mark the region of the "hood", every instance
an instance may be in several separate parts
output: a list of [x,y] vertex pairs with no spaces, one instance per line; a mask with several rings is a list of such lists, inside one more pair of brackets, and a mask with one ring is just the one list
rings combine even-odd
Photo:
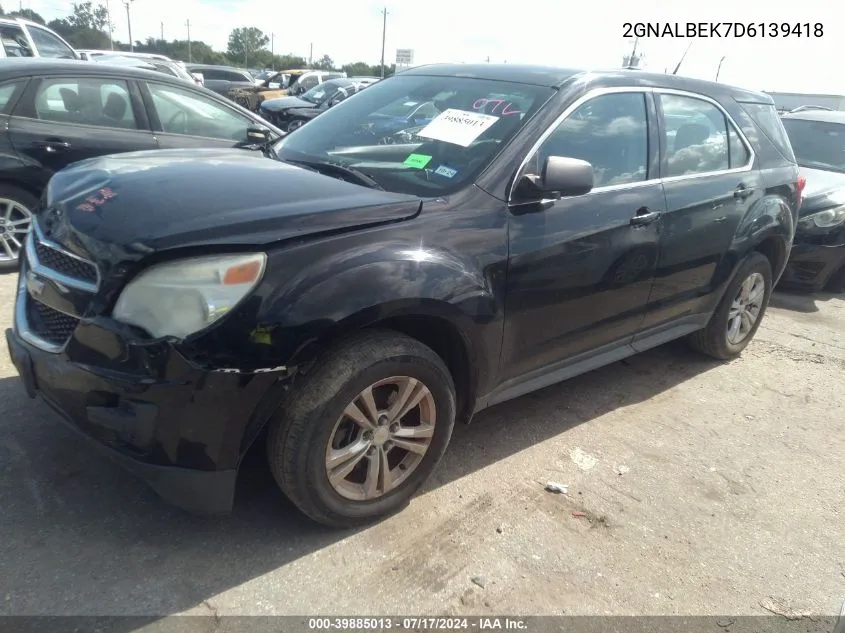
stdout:
[[264,157],[260,152],[240,149],[179,149],[126,153],[84,160],[56,173],[49,182],[38,221],[50,238],[80,255],[104,263],[137,259],[164,250],[193,246],[264,245],[289,239],[412,218],[421,210],[420,198],[371,189]]
[[278,112],[293,108],[312,108],[316,105],[293,95],[284,97],[266,100],[260,104],[260,109],[261,109],[271,112]]
[[803,201],[799,215],[804,216],[820,210],[845,203],[845,174],[832,171],[801,167],[799,172],[807,179],[803,195]]
[[313,108],[293,108],[285,112],[290,118],[315,118],[326,110],[326,108],[319,108],[315,107]]

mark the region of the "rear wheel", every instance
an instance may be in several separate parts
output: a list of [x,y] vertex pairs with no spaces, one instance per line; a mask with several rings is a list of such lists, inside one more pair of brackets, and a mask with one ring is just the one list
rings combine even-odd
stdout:
[[771,266],[767,258],[760,253],[754,252],[747,257],[741,265],[706,327],[690,336],[689,341],[694,348],[705,354],[721,360],[727,360],[737,357],[752,340],[762,320],[772,292],[772,275]]
[[32,194],[16,187],[8,185],[0,185],[0,271],[15,270],[18,266],[20,257],[26,237],[31,227],[32,219],[32,213],[36,206],[38,201]]
[[436,467],[451,437],[455,415],[455,392],[452,377],[439,356],[417,340],[394,332],[375,331],[362,334],[342,345],[316,366],[314,372],[305,376],[291,392],[271,423],[268,439],[268,457],[272,473],[281,489],[301,511],[317,522],[332,527],[353,527],[383,517],[403,508]]

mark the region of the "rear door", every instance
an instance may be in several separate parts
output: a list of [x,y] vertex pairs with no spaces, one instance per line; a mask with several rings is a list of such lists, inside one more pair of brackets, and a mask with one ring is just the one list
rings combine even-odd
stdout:
[[661,169],[667,209],[662,218],[659,256],[654,287],[649,301],[651,308],[643,324],[643,329],[654,328],[684,318],[693,330],[712,306],[722,267],[731,263],[724,260],[746,211],[764,195],[760,172],[753,168],[755,154],[726,111],[714,100],[692,93],[656,90],[655,95],[661,120]]
[[148,80],[140,83],[141,90],[159,146],[164,149],[169,148],[198,147],[232,147],[247,140],[247,129],[259,123],[226,104],[223,100],[218,100],[191,88],[171,85]]
[[17,153],[43,167],[48,175],[76,161],[107,154],[156,149],[156,141],[150,129],[135,83],[123,79],[99,76],[59,76],[33,79],[16,105],[9,123],[9,139]]

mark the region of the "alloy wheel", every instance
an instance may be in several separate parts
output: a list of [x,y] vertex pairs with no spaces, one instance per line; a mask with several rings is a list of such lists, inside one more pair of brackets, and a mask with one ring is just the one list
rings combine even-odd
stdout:
[[727,327],[727,340],[733,345],[738,345],[748,337],[760,316],[762,310],[766,289],[765,280],[762,274],[754,272],[745,279],[732,303],[728,316]]
[[0,262],[5,263],[17,261],[23,248],[26,237],[31,227],[32,219],[32,214],[30,210],[19,202],[6,198],[0,198]]
[[325,456],[326,473],[333,489],[344,498],[357,501],[368,501],[382,496],[399,487],[419,466],[432,442],[436,420],[436,409],[433,395],[427,386],[417,379],[405,376],[395,376],[378,381],[362,391],[348,404],[332,430]]

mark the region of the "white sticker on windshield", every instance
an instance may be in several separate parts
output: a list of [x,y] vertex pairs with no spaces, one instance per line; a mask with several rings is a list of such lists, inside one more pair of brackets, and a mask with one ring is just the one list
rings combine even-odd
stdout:
[[417,105],[418,102],[414,101],[410,101],[403,103],[404,108],[405,107],[409,107]]
[[319,91],[315,93],[314,92],[313,97],[317,99],[322,98],[325,94],[325,92],[323,91]]
[[463,147],[467,147],[486,130],[492,126],[500,118],[495,116],[456,109],[447,109],[432,120],[427,126],[417,133],[417,136],[438,140],[458,145]]

